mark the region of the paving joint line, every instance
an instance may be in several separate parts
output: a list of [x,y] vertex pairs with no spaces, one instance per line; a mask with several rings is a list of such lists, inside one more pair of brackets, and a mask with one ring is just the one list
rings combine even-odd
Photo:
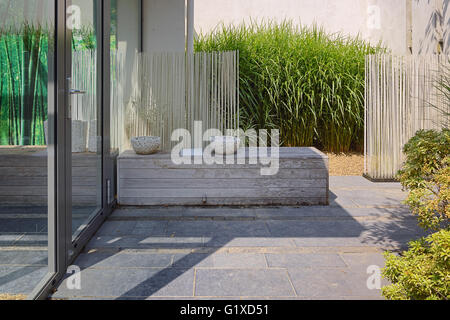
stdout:
[[4,251],[8,252],[9,251],[48,251],[48,248],[43,246],[32,247],[18,246],[0,246],[0,252]]
[[[320,221],[349,221],[357,219],[373,220],[382,219],[399,219],[398,215],[391,213],[389,214],[377,214],[362,216],[351,216],[353,215],[345,216],[293,216],[274,216],[244,217],[234,217],[214,218],[205,216],[201,216],[192,218],[178,217],[173,218],[171,217],[135,217],[131,218],[127,217],[110,217],[107,221],[115,222],[124,221],[156,221],[179,222],[198,222],[205,221],[224,222],[233,221],[237,222],[244,221],[305,221],[309,222]],[[405,212],[403,216],[400,217],[403,219],[414,219],[414,216],[410,216]],[[365,209],[365,207],[358,207],[358,209]]]
[[293,290],[295,297],[299,297],[298,296],[297,290],[296,290],[294,285],[293,284],[292,280],[289,273],[288,269],[286,267],[285,271],[287,275],[288,280],[291,286],[291,287]]
[[335,254],[340,253],[344,254],[353,253],[383,253],[385,249],[378,247],[371,246],[351,247],[335,247],[330,246],[326,247],[222,247],[184,248],[163,249],[153,248],[144,248],[140,249],[132,248],[123,248],[119,249],[109,248],[91,248],[85,251],[84,254],[106,253],[127,254],[212,254],[216,253],[227,254],[304,254]]

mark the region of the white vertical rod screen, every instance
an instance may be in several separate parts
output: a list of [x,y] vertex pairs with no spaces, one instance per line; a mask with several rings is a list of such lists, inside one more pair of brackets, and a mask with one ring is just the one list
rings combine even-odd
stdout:
[[438,83],[444,69],[450,67],[450,57],[442,55],[416,56],[371,55],[366,57],[365,120],[365,174],[374,179],[395,179],[397,173],[404,161],[403,147],[418,130],[425,129],[432,129],[439,130],[444,126],[448,126],[448,119],[442,117],[443,111],[448,113],[450,109],[448,102],[439,91]]
[[129,142],[131,137],[140,136],[160,136],[162,140],[162,151],[169,151],[178,142],[171,142],[172,132],[176,129],[187,129],[190,133],[193,147],[194,121],[202,121],[203,132],[209,129],[221,129],[224,135],[228,129],[237,130],[239,125],[238,59],[237,52],[221,52],[207,53],[203,52],[191,54],[169,52],[161,53],[140,53],[136,52],[136,61],[133,72],[133,93],[129,102],[124,111],[125,125],[121,140],[121,150],[130,148]]

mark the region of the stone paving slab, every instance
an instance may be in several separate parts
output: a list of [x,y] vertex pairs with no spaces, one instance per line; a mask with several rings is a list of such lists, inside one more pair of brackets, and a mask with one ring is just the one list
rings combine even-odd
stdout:
[[119,236],[130,235],[135,228],[137,223],[136,221],[106,221],[102,226],[100,230],[95,234],[98,236]]
[[196,274],[195,295],[204,296],[244,296],[248,297],[265,296],[271,297],[282,296],[296,296],[285,270],[274,270],[254,269],[250,270],[228,269],[197,269]]
[[315,206],[313,207],[301,207],[297,208],[293,207],[255,208],[254,210],[257,218],[261,219],[278,220],[276,219],[289,220],[294,220],[298,219],[300,220],[308,218],[342,218],[353,219],[359,217],[410,217],[411,215],[409,209],[405,207],[397,207],[393,208],[385,207],[372,207],[368,208],[348,207],[345,208],[341,207],[337,207],[330,210],[330,206]]
[[17,266],[40,266],[44,267],[47,266],[47,262],[48,250],[32,250],[34,251],[29,250],[23,251],[25,250],[0,250],[0,266],[16,265]]
[[15,206],[1,205],[0,208],[0,216],[3,214],[32,214],[30,215],[37,214],[45,214],[45,216],[48,212],[48,210],[47,206]]
[[337,220],[329,221],[318,221],[314,222],[306,221],[266,221],[269,230],[272,237],[288,237],[292,238],[315,237],[322,237],[326,238],[331,237],[357,237],[366,229],[360,223],[354,220],[342,221]]
[[341,253],[340,256],[345,262],[349,269],[353,270],[360,273],[367,273],[367,268],[370,266],[376,266],[380,268],[384,268],[385,264],[385,260],[382,253]]
[[5,247],[12,246],[14,242],[15,242],[20,239],[23,235],[22,234],[12,233],[3,233],[5,234],[0,234],[0,245],[1,247]]
[[35,266],[0,266],[0,293],[17,294],[22,294],[25,292],[31,292],[38,283],[46,274],[48,269],[47,266],[43,267]]
[[332,237],[328,238],[322,237],[305,237],[303,238],[293,238],[292,240],[294,244],[298,247],[302,248],[307,247],[334,247],[332,246],[339,247],[369,247],[372,245],[365,239],[361,237]]
[[226,236],[217,236],[213,237],[206,237],[204,241],[204,246],[211,248],[225,248],[248,247],[259,247],[257,248],[266,247],[295,247],[294,243],[291,238],[271,237],[242,237],[238,236],[234,237]]
[[157,248],[155,249],[182,248],[200,248],[204,246],[203,237],[160,237],[144,236],[140,237],[136,236],[121,236],[117,237],[109,236],[95,236],[86,246],[86,250],[109,248],[123,248],[146,249]]
[[136,223],[135,228],[131,231],[130,235],[135,236],[143,236],[147,235],[158,236],[164,237],[162,236],[167,236],[168,232],[167,227],[168,229],[168,221],[136,221]]
[[360,176],[330,176],[329,181],[330,189],[333,190],[341,188],[369,189],[388,189],[401,190],[401,184],[397,182],[385,182],[375,183],[371,181]]
[[56,298],[85,297],[132,297],[138,299],[145,298],[149,296],[170,296],[174,297],[183,296],[193,296],[194,270],[170,268],[147,268],[137,269],[128,268],[126,269],[115,269],[111,272],[106,272],[102,269],[86,269],[81,272],[81,290],[69,290],[66,283],[67,279],[63,281],[58,290],[52,297]]
[[298,296],[315,298],[318,297],[325,297],[328,299],[333,299],[339,297],[358,297],[356,296],[377,298],[381,299],[380,290],[369,290],[366,284],[368,275],[354,272],[347,268],[339,268],[331,269],[327,268],[321,269],[315,268],[301,269],[297,268],[293,269],[289,268],[288,271],[290,278]]
[[196,217],[194,218],[203,217],[209,217],[213,218],[224,217],[243,217],[254,218],[256,217],[256,213],[254,208],[231,208],[227,207],[211,208],[211,210],[207,210],[206,208],[200,208],[191,207],[185,208],[181,211],[183,217]]
[[166,219],[171,218],[182,217],[185,210],[187,210],[182,207],[160,207],[154,208],[132,207],[122,207],[112,213],[110,219],[118,218],[122,219],[126,219],[128,218],[133,220],[141,218],[146,218],[150,216],[162,218]]
[[171,236],[183,236],[192,237],[203,236],[226,237],[232,237],[236,236],[247,237],[268,237],[270,234],[264,222],[260,221],[215,221],[184,221],[182,222],[169,222],[167,229],[167,234]]
[[246,268],[250,269],[255,268],[267,268],[267,263],[264,254],[251,254],[247,253],[237,254],[229,254],[217,253],[211,254],[191,253],[189,254],[178,254],[174,255],[172,267],[187,268],[185,267],[193,268],[191,267],[200,268],[239,268],[243,269]]
[[173,254],[155,254],[135,253],[129,254],[117,252],[93,252],[91,253],[84,253],[79,256],[77,260],[77,264],[80,268],[84,269],[88,268],[103,269],[128,268],[164,268],[172,266]]
[[19,238],[14,242],[13,241],[12,246],[23,247],[47,247],[48,239],[48,234],[46,233],[37,233],[35,234],[26,234]]
[[23,219],[12,218],[8,219],[0,219],[0,233],[20,233],[37,232],[41,232],[47,225],[47,219]]
[[294,268],[317,267],[325,268],[328,267],[346,267],[346,264],[339,255],[335,254],[266,254],[267,261],[269,267],[274,268]]

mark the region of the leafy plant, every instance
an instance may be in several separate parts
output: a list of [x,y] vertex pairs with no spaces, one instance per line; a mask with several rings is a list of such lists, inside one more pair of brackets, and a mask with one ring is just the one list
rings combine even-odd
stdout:
[[260,24],[254,23],[248,25],[226,26],[222,25],[216,32],[200,35],[195,44],[195,51],[217,51],[238,50],[240,57],[240,88],[241,128],[270,129],[275,128],[279,129],[281,142],[286,146],[317,146],[333,152],[342,152],[362,149],[363,145],[364,111],[365,55],[386,51],[380,46],[372,46],[359,38],[344,37],[340,34],[330,34],[316,26],[309,28],[295,25],[289,21],[278,23],[268,21]]
[[74,51],[89,50],[96,49],[97,46],[95,32],[94,27],[92,26],[83,25],[80,29],[76,29],[72,30],[72,47]]
[[403,187],[410,191],[406,202],[411,209],[413,214],[417,216],[419,221],[419,225],[425,229],[438,230],[442,228],[447,228],[450,224],[450,210],[449,206],[450,196],[450,130],[444,129],[440,132],[429,130],[421,130],[405,145],[404,150],[406,157],[406,161],[402,169],[398,175]]
[[386,261],[386,266],[383,270],[383,276],[391,282],[392,284],[382,288],[382,295],[388,299],[395,300],[446,300],[450,299],[450,231],[447,229],[435,233],[427,237],[410,243],[409,250],[405,252],[400,257],[390,253],[385,253]]

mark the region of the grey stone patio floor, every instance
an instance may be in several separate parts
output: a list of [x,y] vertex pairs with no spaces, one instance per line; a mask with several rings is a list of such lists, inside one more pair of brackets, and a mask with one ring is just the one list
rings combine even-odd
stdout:
[[[30,294],[47,273],[48,269],[48,255],[47,242],[48,238],[47,219],[47,207],[43,206],[10,206],[0,205],[0,294]],[[83,224],[87,218],[94,209],[91,207],[73,207],[73,232],[77,230],[79,226]]]
[[75,262],[81,269],[81,290],[69,290],[65,279],[52,298],[73,299],[381,299],[380,290],[369,290],[366,284],[368,277],[367,268],[372,265],[384,267],[383,251],[403,249],[408,241],[423,235],[407,208],[400,203],[405,197],[398,183],[372,183],[361,177],[330,177],[331,205],[326,207],[193,208],[177,207],[140,208],[126,207],[117,209],[96,234]]

